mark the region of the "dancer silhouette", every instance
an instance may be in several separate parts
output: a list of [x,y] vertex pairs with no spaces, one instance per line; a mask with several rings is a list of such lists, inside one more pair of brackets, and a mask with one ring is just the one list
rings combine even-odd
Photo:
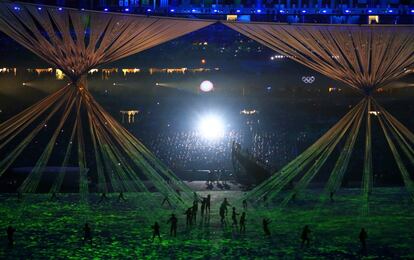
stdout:
[[308,225],[307,225],[303,228],[301,236],[302,243],[301,244],[302,249],[306,242],[306,246],[309,247],[310,241],[310,236],[309,238],[311,231]]
[[366,240],[368,236],[366,231],[365,228],[361,228],[359,235],[359,238],[361,247],[361,251],[364,255],[365,254],[367,250],[366,241]]
[[108,197],[107,197],[105,192],[104,191],[101,195],[100,199],[98,203],[98,204],[103,202],[104,201],[108,201],[109,200]]
[[236,212],[236,208],[234,206],[232,209],[232,226],[236,226],[237,227],[238,225],[237,220],[237,216],[240,215]]
[[247,201],[245,198],[242,202],[243,208],[245,210],[247,210]]
[[7,235],[8,239],[8,244],[9,246],[13,246],[14,242],[14,234],[16,230],[11,226],[8,226],[8,228],[6,230]]
[[153,242],[156,236],[160,239],[158,240],[161,240],[160,231],[160,227],[158,223],[159,222],[155,222],[153,226],[151,226],[151,227],[153,231],[153,235],[152,240]]
[[83,243],[86,243],[88,240],[92,245],[92,232],[90,227],[88,223],[85,223],[84,228],[83,227],[84,234]]
[[178,220],[176,216],[174,215],[176,214],[171,214],[171,216],[167,222],[167,223],[171,223],[170,230],[170,236],[172,236],[176,237],[177,228],[177,224]]
[[242,212],[242,214],[240,218],[239,225],[240,223],[240,233],[243,233],[241,232],[245,233],[246,228],[245,224],[246,220],[246,213],[244,212]]
[[270,237],[271,233],[269,227],[270,222],[271,224],[271,220],[266,218],[263,218],[262,223],[263,229],[265,236]]
[[126,201],[125,197],[124,196],[123,192],[120,192],[118,198],[118,202],[122,200],[122,201]]

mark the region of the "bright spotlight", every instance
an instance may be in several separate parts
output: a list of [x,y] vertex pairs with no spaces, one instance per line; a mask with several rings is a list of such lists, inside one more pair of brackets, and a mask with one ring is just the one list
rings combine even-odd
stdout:
[[218,139],[223,137],[225,132],[225,127],[223,122],[221,118],[217,116],[213,115],[208,115],[200,119],[198,126],[198,132],[200,136],[206,139],[213,140]]
[[203,81],[200,85],[200,90],[204,92],[209,92],[213,90],[214,86],[212,82],[210,81],[207,80]]

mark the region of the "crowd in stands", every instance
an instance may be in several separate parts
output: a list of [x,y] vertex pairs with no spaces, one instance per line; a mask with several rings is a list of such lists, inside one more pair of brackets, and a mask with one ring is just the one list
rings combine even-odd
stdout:
[[[288,138],[287,131],[275,132],[266,131],[256,132],[239,131],[233,130],[228,132],[222,137],[214,140],[203,138],[196,130],[191,131],[177,131],[161,132],[156,134],[154,138],[148,138],[149,142],[148,145],[151,151],[158,157],[174,169],[186,170],[223,169],[232,170],[231,150],[233,141],[241,145],[244,152],[254,158],[270,170],[275,169],[283,165],[298,154],[298,149],[297,145],[291,145]],[[304,136],[300,135],[296,139],[301,143]]]

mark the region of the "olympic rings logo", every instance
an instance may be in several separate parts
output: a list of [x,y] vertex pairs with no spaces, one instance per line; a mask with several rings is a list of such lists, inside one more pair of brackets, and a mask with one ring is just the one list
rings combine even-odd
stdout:
[[305,84],[311,84],[315,81],[315,77],[313,76],[304,76],[303,75],[302,80]]

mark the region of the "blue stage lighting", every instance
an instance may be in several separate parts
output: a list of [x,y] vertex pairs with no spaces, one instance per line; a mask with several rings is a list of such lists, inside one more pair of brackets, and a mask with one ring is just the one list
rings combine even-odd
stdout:
[[257,13],[261,13],[263,11],[261,9],[257,9],[256,11]]
[[368,10],[368,13],[372,13],[373,11],[372,10]]
[[20,7],[15,6],[13,9],[17,11],[21,10],[20,9]]
[[322,13],[327,13],[327,11],[326,10],[322,10]]
[[107,12],[108,10],[108,8],[104,8],[104,11]]
[[129,8],[125,8],[124,10],[125,12],[129,12]]
[[149,12],[152,12],[152,9],[149,8],[145,11]]
[[175,12],[175,9],[170,9],[170,12]]
[[349,10],[345,10],[345,13],[351,13],[351,11]]
[[196,10],[194,9],[192,9],[192,12],[196,12]]
[[414,14],[414,10],[413,8],[410,12],[413,14]]
[[58,10],[61,11],[64,9],[61,7],[59,7]]
[[214,9],[213,12],[216,13],[219,11],[216,9]]
[[386,12],[390,13],[393,13],[393,10],[389,10]]
[[40,11],[41,9],[42,11],[42,7],[41,7],[36,8]]
[[241,11],[238,9],[237,8],[236,13],[240,13]]
[[306,13],[306,10],[302,10],[302,13]]
[[284,14],[286,12],[283,10],[278,11],[282,14]]

